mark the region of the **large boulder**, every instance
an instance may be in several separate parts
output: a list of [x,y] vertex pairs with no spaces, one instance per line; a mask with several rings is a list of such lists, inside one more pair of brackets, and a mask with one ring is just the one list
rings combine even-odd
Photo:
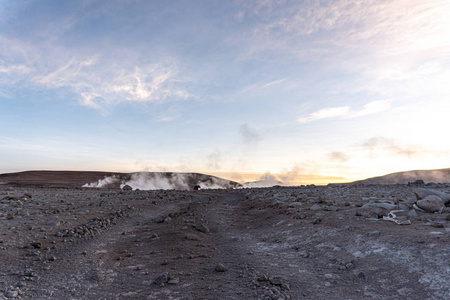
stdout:
[[435,195],[429,195],[423,199],[416,202],[417,207],[431,213],[437,212],[441,210],[441,209],[445,207],[443,200],[439,197]]
[[421,200],[426,198],[428,196],[433,195],[438,197],[441,198],[445,205],[448,205],[450,202],[450,194],[449,194],[435,190],[429,189],[418,188],[413,190],[416,196],[417,200]]

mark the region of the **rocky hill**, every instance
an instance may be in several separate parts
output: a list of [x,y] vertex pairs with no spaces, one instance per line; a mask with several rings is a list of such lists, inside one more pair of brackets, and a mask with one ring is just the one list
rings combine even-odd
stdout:
[[166,189],[189,190],[198,185],[202,188],[229,188],[240,187],[239,183],[210,175],[195,173],[154,172],[119,173],[115,172],[80,171],[27,171],[23,172],[0,174],[0,184],[6,184],[10,186],[20,186],[24,187],[28,186],[39,187],[56,187],[79,188],[83,187],[90,188],[119,188],[127,184],[134,189],[148,190],[155,189]]
[[450,183],[450,168],[446,169],[426,170],[415,170],[402,172],[398,172],[389,174],[382,176],[374,177],[363,180],[355,181],[350,184],[406,184],[414,182],[418,180],[422,180],[426,183]]

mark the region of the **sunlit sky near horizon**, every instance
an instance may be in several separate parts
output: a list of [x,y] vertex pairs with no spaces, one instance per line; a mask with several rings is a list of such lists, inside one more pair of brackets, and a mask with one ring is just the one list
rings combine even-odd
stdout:
[[223,174],[236,179],[248,173],[276,173],[301,181],[311,175],[331,176],[360,179],[404,170],[450,168],[450,140],[447,133],[450,123],[450,0],[418,0],[254,1],[250,0],[222,1],[205,0],[179,1],[2,1],[0,5],[0,173],[30,170],[172,171]]

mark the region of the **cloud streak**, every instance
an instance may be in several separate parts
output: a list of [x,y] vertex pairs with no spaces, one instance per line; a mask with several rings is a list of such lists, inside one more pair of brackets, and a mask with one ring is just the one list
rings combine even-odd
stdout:
[[373,137],[360,145],[363,150],[369,152],[371,156],[375,156],[380,155],[383,153],[400,157],[413,158],[423,156],[446,156],[450,153],[448,150],[444,151],[426,147],[422,145],[416,144],[403,144],[395,139],[388,138],[384,137]]
[[192,96],[185,88],[184,82],[179,75],[179,70],[175,59],[168,57],[159,60],[143,62],[141,55],[124,55],[125,59],[119,60],[115,57],[110,57],[102,52],[96,52],[78,53],[77,48],[66,49],[57,44],[48,43],[39,44],[35,42],[10,39],[0,36],[0,40],[3,44],[0,48],[0,86],[13,86],[17,88],[27,88],[37,90],[65,90],[74,96],[82,105],[97,109],[104,109],[122,103],[136,103],[163,102],[169,99],[186,99]]
[[327,107],[316,111],[306,116],[301,117],[296,120],[300,123],[307,123],[311,122],[325,119],[342,118],[355,118],[373,114],[380,113],[386,111],[390,109],[390,102],[381,100],[379,101],[374,101],[367,104],[360,110],[351,110],[350,106],[332,107]]

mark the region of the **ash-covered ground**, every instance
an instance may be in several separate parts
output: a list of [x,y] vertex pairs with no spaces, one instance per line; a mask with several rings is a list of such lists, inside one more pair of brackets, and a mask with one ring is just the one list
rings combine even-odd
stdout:
[[[184,191],[126,191],[99,189],[18,187],[0,186],[0,298],[33,299],[422,299],[450,299],[450,209],[440,204],[436,197],[446,202],[446,194],[434,194],[436,214],[419,208],[434,211],[428,206],[430,191],[418,190],[419,197],[428,199],[419,205],[414,189],[405,185],[383,185],[363,186],[341,185],[314,187]],[[424,188],[445,193],[450,190],[450,185],[432,185]]]

